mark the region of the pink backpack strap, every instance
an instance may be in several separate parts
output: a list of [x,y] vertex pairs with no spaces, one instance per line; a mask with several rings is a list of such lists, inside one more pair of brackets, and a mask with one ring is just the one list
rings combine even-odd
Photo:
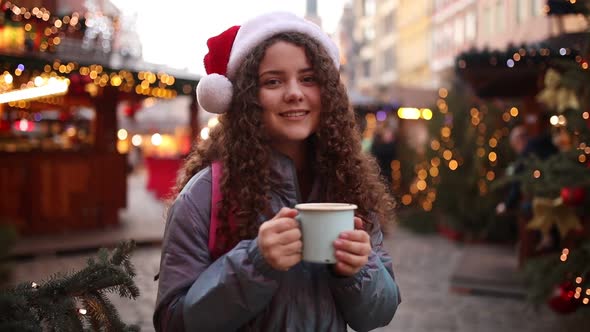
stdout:
[[215,260],[220,254],[216,248],[217,242],[217,230],[219,223],[219,205],[222,199],[220,184],[222,172],[222,164],[218,161],[214,161],[211,166],[212,172],[212,187],[210,224],[209,235],[208,248],[211,255]]

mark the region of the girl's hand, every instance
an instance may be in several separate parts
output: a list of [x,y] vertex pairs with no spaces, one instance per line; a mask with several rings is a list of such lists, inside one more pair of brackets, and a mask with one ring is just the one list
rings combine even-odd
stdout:
[[298,214],[297,210],[284,207],[270,220],[265,222],[260,226],[258,234],[257,243],[260,250],[267,263],[277,270],[286,271],[301,261],[302,255],[302,248],[301,233],[298,222],[293,218]]
[[368,261],[368,257],[371,251],[370,237],[363,227],[363,222],[360,218],[356,217],[354,218],[355,226],[355,230],[353,231],[342,232],[337,240],[334,241],[335,255],[337,262],[334,267],[334,271],[338,274],[344,276],[352,276],[361,270],[361,269]]

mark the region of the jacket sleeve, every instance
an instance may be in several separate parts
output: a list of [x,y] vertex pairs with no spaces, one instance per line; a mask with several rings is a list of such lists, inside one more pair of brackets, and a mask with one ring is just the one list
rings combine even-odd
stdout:
[[208,241],[211,186],[210,172],[206,174],[196,174],[199,179],[190,182],[176,200],[169,210],[161,257],[158,295],[154,317],[154,325],[157,331],[233,331],[246,323],[264,309],[276,291],[282,273],[271,268],[260,254],[256,240],[244,240],[226,254],[212,263],[208,249]]
[[369,256],[368,263],[354,276],[347,278],[341,278],[335,277],[331,285],[332,293],[339,309],[348,325],[356,331],[368,331],[380,327],[388,325],[393,317],[401,300],[398,286],[395,279],[392,267],[392,260],[383,247],[383,236],[378,223],[375,221],[371,231],[371,238],[372,250]]

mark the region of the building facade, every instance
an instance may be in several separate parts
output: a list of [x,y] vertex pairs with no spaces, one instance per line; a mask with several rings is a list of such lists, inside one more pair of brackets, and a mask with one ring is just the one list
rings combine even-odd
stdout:
[[433,2],[432,23],[432,35],[431,68],[434,77],[433,84],[436,87],[442,87],[453,77],[454,61],[456,56],[462,52],[476,47],[478,31],[478,21],[477,0],[436,0]]
[[396,61],[398,76],[397,84],[404,87],[409,87],[430,88],[433,84],[430,65],[432,42],[432,29],[431,25],[432,17],[432,0],[400,0],[395,13],[395,30],[397,30],[397,44],[394,45],[396,57]]

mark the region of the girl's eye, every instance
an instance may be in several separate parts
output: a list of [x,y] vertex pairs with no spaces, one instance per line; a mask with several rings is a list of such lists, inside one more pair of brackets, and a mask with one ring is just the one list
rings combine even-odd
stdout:
[[268,79],[262,83],[266,86],[272,86],[280,84],[280,80],[276,79]]
[[311,83],[316,82],[315,76],[310,76],[312,75],[303,77],[302,81],[307,83]]

